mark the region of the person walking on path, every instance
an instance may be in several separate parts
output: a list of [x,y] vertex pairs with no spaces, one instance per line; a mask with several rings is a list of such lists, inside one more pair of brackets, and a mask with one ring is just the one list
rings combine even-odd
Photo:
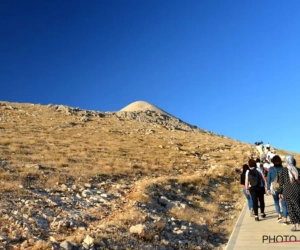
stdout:
[[291,155],[287,155],[286,158],[286,168],[283,168],[279,176],[279,186],[280,192],[279,190],[280,195],[279,198],[285,199],[287,206],[290,220],[293,225],[291,229],[291,231],[297,231],[296,224],[300,224],[300,185],[298,181],[299,181],[299,172],[297,168],[295,166],[295,161],[293,156]]
[[266,171],[263,167],[263,165],[260,159],[258,157],[256,160],[256,164],[257,170],[261,172],[265,177],[267,176],[267,172]]
[[266,215],[264,212],[265,208],[264,195],[266,193],[267,185],[265,177],[256,169],[256,162],[254,159],[250,159],[248,162],[250,169],[246,171],[245,185],[247,194],[250,194],[252,199],[253,204],[253,208],[255,217],[255,221],[259,221],[258,212],[258,201],[259,199],[261,213],[261,217],[265,219]]
[[264,153],[264,146],[262,142],[260,143],[255,143],[257,151],[258,151],[260,155]]
[[[284,199],[280,199],[279,197],[280,193],[279,194],[280,190],[275,186],[279,185],[279,175],[283,168],[282,163],[280,156],[276,155],[275,155],[272,160],[274,166],[270,167],[269,170],[267,177],[267,187],[268,193],[271,193],[273,197],[275,208],[278,215],[277,223],[283,220],[283,225],[287,225],[287,220],[288,212],[286,203]],[[282,213],[281,215],[280,203],[282,209]]]
[[264,169],[266,174],[268,173],[269,169],[271,166],[270,162],[267,160],[267,156],[265,153],[261,155],[261,164],[263,165],[263,169]]
[[245,176],[248,169],[249,171],[249,167],[246,163],[245,165],[244,163],[242,172],[240,176],[240,183],[242,186],[242,191],[244,194],[247,200],[249,210],[250,214],[250,216],[253,216],[253,204],[252,199],[250,194],[247,194],[245,184]]

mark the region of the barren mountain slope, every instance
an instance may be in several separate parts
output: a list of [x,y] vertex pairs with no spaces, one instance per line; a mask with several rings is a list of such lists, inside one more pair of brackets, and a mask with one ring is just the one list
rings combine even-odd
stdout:
[[[0,108],[0,247],[7,249],[56,249],[79,249],[92,247],[101,249],[223,249],[244,202],[240,189],[238,169],[252,156],[256,158],[257,154],[254,146],[197,129],[186,130],[180,123],[176,124],[157,113],[142,111],[125,115],[121,112],[114,113],[82,110],[65,106],[49,105],[48,106],[2,102]],[[277,150],[281,154],[287,154],[283,150]],[[300,157],[295,155],[299,163]]]

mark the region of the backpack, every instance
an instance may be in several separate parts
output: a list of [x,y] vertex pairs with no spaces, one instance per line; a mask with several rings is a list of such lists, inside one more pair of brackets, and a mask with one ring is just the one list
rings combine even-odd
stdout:
[[274,166],[274,169],[276,173],[276,175],[274,179],[271,183],[271,184],[270,188],[272,193],[275,194],[275,192],[279,190],[279,174]]
[[260,174],[256,169],[252,169],[252,171],[250,168],[248,175],[248,179],[250,183],[251,187],[259,187],[260,185]]

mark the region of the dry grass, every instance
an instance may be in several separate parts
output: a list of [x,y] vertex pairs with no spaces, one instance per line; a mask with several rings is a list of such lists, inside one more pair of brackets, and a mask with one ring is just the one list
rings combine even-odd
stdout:
[[74,235],[66,237],[66,239],[64,240],[74,243],[75,245],[79,245],[83,243],[82,242],[84,241],[84,239],[88,233],[89,232],[84,231],[82,232],[78,231],[80,232],[75,232]]
[[197,175],[191,175],[189,176],[180,176],[179,180],[178,178],[178,183],[183,185],[187,185],[192,187],[193,186],[197,186],[198,188],[198,189],[209,184],[209,178]]
[[140,210],[134,208],[129,210],[126,213],[118,214],[116,218],[115,216],[115,221],[117,221],[119,222],[119,226],[126,227],[124,228],[128,227],[132,225],[139,224],[145,221],[145,220],[147,216]]
[[15,180],[6,179],[5,182],[0,182],[0,193],[13,192],[17,192],[21,189],[18,187],[19,181]]
[[35,250],[51,250],[52,248],[52,247],[51,243],[49,243],[41,240],[39,241],[30,249]]
[[199,223],[203,222],[203,214],[202,212],[195,209],[189,207],[185,208],[178,208],[174,207],[176,208],[172,208],[168,211],[170,216],[174,217],[174,218],[189,222]]

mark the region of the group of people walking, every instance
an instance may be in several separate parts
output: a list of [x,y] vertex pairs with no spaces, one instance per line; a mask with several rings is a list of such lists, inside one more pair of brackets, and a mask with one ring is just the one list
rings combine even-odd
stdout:
[[[300,227],[300,170],[296,166],[296,161],[292,155],[288,155],[284,158],[286,162],[283,166],[281,157],[278,155],[274,155],[269,163],[264,155],[262,155],[261,159],[250,159],[247,164],[243,164],[243,170],[241,174],[241,183],[243,192],[247,200],[250,213],[250,216],[254,216],[256,221],[260,221],[260,218],[266,218],[264,195],[272,195],[276,211],[278,216],[276,221],[286,225],[290,223],[294,226],[290,229],[293,231],[297,231],[297,223]],[[288,216],[290,221],[288,223]],[[260,211],[260,217],[259,214],[259,209]]]

